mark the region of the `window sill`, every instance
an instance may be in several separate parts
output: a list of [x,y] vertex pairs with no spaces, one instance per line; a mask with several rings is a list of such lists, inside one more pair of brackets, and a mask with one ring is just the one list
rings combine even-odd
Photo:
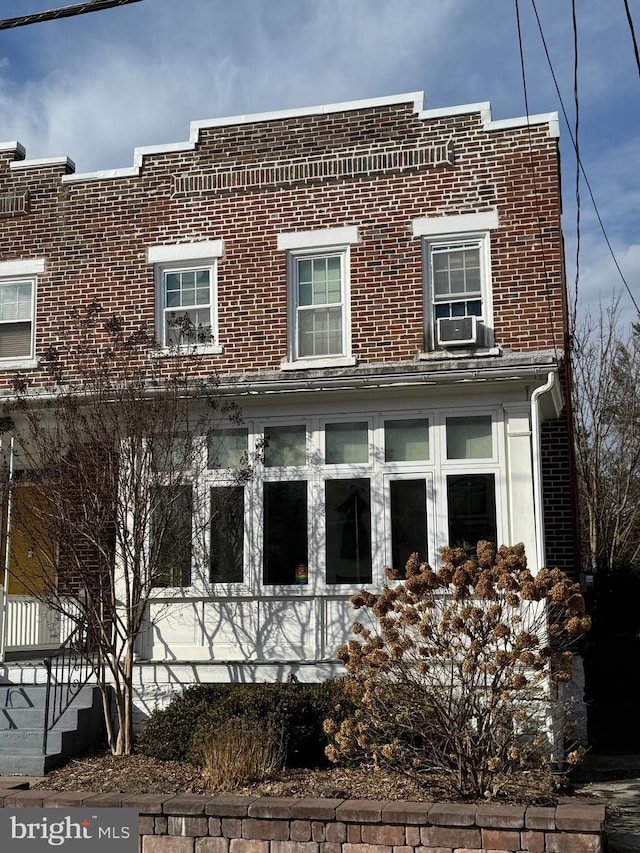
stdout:
[[224,354],[224,346],[216,344],[198,344],[190,346],[182,346],[173,348],[165,347],[160,347],[151,353],[160,358],[166,358],[178,355],[182,356],[195,355],[217,355]]
[[496,346],[494,347],[472,348],[464,347],[445,349],[440,349],[422,352],[417,355],[420,360],[438,360],[461,359],[492,357],[498,356],[502,354],[501,347]]
[[348,367],[356,366],[356,361],[355,357],[351,357],[339,356],[341,357],[310,359],[302,360],[291,362],[282,362],[279,368],[284,371],[290,371],[331,368]]
[[28,358],[13,359],[9,358],[0,358],[0,370],[32,369],[38,367],[38,362],[36,359]]

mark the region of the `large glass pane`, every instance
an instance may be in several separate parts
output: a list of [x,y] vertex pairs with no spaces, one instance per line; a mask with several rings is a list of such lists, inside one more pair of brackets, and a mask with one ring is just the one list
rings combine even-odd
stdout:
[[490,415],[482,415],[478,416],[450,417],[446,419],[447,459],[471,459],[492,458],[493,454],[492,435],[492,419]]
[[266,467],[289,466],[301,466],[306,464],[306,429],[304,425],[288,425],[284,426],[272,426],[265,430],[264,463]]
[[202,270],[188,270],[164,273],[166,308],[185,307],[210,303],[210,269]]
[[165,344],[174,346],[206,344],[211,342],[211,317],[209,307],[197,309],[181,310],[177,311],[169,310],[165,311]]
[[425,417],[418,419],[394,420],[385,421],[385,462],[400,462],[424,460],[429,459],[429,422]]
[[32,286],[30,282],[24,283],[8,283],[0,286],[0,320],[6,321],[31,320],[32,296]]
[[264,550],[263,583],[268,584],[292,584],[296,582],[296,569],[300,566],[308,567],[307,504],[307,481],[295,482],[265,482],[263,502],[264,520]]
[[325,427],[325,458],[327,464],[348,464],[367,463],[369,458],[368,429],[367,422],[349,422],[345,423],[328,423]]
[[326,560],[327,584],[363,584],[372,582],[370,481],[366,478],[344,480],[326,480],[325,485],[326,550]]
[[156,437],[151,448],[152,461],[154,469],[158,471],[181,473],[189,471],[193,468],[196,461],[193,437],[184,432],[173,435]]
[[464,474],[447,476],[447,496],[449,527],[449,544],[474,550],[479,540],[488,540],[497,545],[495,490],[494,474]]
[[183,587],[191,584],[192,515],[193,509],[192,487],[187,485],[176,487],[156,487],[151,496],[151,530],[152,564],[155,570],[154,587],[177,586]]
[[15,358],[28,357],[31,355],[32,343],[32,330],[30,322],[19,322],[17,323],[0,323],[0,358]]
[[298,311],[299,334],[298,344],[299,348],[299,356],[306,357],[329,355],[338,355],[342,353],[342,309],[337,308],[302,309]]
[[479,245],[451,245],[447,246],[434,246],[431,250],[431,263],[434,297],[446,297],[451,294],[480,293],[481,283],[480,250]]
[[244,488],[240,486],[222,486],[211,488],[210,579],[211,583],[231,583],[243,581],[244,548]]
[[207,438],[208,462],[208,468],[239,469],[247,465],[248,437],[248,429],[240,427],[218,429],[210,431]]
[[428,561],[427,527],[426,483],[424,479],[394,480],[390,482],[390,504],[392,547],[392,567],[400,578],[404,578],[407,559],[414,553],[418,553],[420,561]]

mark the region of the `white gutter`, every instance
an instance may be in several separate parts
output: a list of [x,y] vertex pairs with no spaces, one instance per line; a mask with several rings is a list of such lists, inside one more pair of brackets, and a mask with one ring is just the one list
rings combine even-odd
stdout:
[[546,563],[542,483],[541,434],[541,424],[539,400],[542,395],[552,390],[555,384],[555,373],[549,372],[546,384],[535,389],[531,396],[532,455],[533,475],[533,490],[535,525],[536,555],[538,564],[536,570],[545,567]]
[[[9,569],[11,540],[12,494],[13,467],[14,465],[14,438],[12,435],[10,439],[9,462],[9,484],[7,501],[6,524],[5,551],[4,556],[4,576],[2,592],[0,629],[0,663],[4,663],[5,659],[7,634],[8,634],[8,625],[7,620],[8,606]],[[0,437],[0,450],[2,445],[2,441]]]

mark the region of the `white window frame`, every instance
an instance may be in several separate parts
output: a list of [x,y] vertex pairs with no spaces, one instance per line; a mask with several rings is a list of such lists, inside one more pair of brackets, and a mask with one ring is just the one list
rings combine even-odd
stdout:
[[[466,297],[436,300],[433,289],[433,272],[432,257],[434,249],[446,247],[456,248],[475,244],[479,250],[481,315],[477,317],[478,335],[478,343],[464,346],[462,348],[484,349],[493,347],[493,307],[492,298],[490,237],[491,231],[498,228],[498,214],[495,208],[482,213],[439,217],[426,217],[413,220],[412,227],[414,236],[422,239],[423,251],[424,307],[425,329],[425,349],[429,352],[448,352],[447,346],[438,344],[437,330],[435,316],[435,305],[440,303],[464,301]],[[459,345],[450,350],[460,350]]]
[[[258,582],[251,550],[254,536],[254,492],[251,478],[246,482],[240,482],[229,473],[229,469],[222,467],[208,467],[208,438],[205,434],[203,438],[204,462],[199,480],[199,486],[197,494],[198,506],[210,515],[210,491],[212,487],[224,487],[237,486],[243,489],[244,497],[243,542],[243,581],[210,581],[211,518],[203,527],[205,531],[204,553],[201,561],[200,584],[199,591],[205,596],[233,596],[248,595],[255,591]],[[252,422],[244,421],[240,426],[230,423],[219,424],[219,429],[241,429],[246,431],[247,443],[246,452],[249,459],[254,458],[256,453],[256,432]]]
[[[360,236],[356,225],[315,231],[279,233],[277,243],[278,249],[287,252],[288,326],[288,360],[281,365],[282,369],[300,369],[345,366],[355,365],[351,347],[350,276],[350,245],[360,242]],[[340,257],[341,281],[341,299],[339,304],[341,311],[342,348],[340,353],[311,356],[301,355],[299,351],[299,320],[300,312],[298,283],[298,264],[301,260],[331,257]]]
[[35,259],[0,262],[0,287],[7,285],[31,285],[31,307],[29,319],[0,321],[0,325],[9,325],[17,323],[29,322],[31,328],[29,353],[23,356],[14,356],[0,357],[0,366],[5,369],[32,367],[38,366],[35,356],[36,301],[37,287],[37,276],[45,271],[45,259]]
[[[428,563],[433,567],[437,567],[439,556],[439,550],[436,535],[436,505],[434,489],[434,469],[424,470],[425,466],[414,471],[384,471],[383,476],[383,506],[385,539],[384,543],[385,555],[384,566],[392,566],[392,540],[391,489],[390,482],[402,480],[421,480],[425,482],[426,502],[426,516]],[[402,572],[403,567],[392,567]]]
[[[240,482],[229,473],[229,469],[208,467],[208,438],[206,434],[194,436],[194,456],[197,460],[196,468],[185,472],[183,485],[190,486],[192,501],[192,547],[190,569],[191,583],[186,587],[170,586],[153,586],[150,597],[155,600],[170,599],[188,600],[214,596],[239,596],[252,594],[255,590],[257,582],[252,566],[251,551],[254,517],[253,501],[254,497],[250,482]],[[212,487],[240,486],[244,493],[243,540],[243,581],[210,581],[211,518],[210,513],[210,491]],[[250,459],[256,452],[253,424],[244,422],[243,427],[247,428],[247,452]],[[235,427],[232,423],[219,425],[222,429]],[[147,536],[152,537],[152,527],[148,525]],[[149,538],[148,547],[152,546]]]
[[218,261],[223,256],[224,246],[222,239],[202,242],[151,246],[147,248],[147,261],[154,265],[155,287],[155,324],[157,337],[161,352],[167,353],[171,349],[166,339],[165,315],[167,310],[166,299],[165,276],[170,273],[175,273],[208,270],[210,282],[209,306],[211,341],[206,343],[190,342],[180,345],[180,350],[209,354],[220,354],[224,351],[218,336],[218,297],[217,274]]

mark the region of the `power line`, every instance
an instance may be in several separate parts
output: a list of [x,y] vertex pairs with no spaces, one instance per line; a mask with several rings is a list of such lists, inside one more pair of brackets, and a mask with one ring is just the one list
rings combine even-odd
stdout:
[[0,20],[0,30],[9,29],[41,22],[59,19],[130,4],[142,0],[88,0],[88,2],[81,3],[23,16]]
[[581,224],[580,163],[580,123],[579,82],[578,72],[579,58],[576,0],[572,0],[572,23],[574,62],[573,75],[573,85],[575,120],[574,128],[576,153],[575,188],[576,212],[576,240],[575,263],[574,297],[571,321],[572,326],[571,331],[573,335],[577,316],[579,285],[580,281]]
[[595,197],[579,154],[579,147],[572,131],[552,63],[536,5],[535,0],[531,0],[545,53],[559,101],[568,131],[576,156],[578,164],[586,186],[601,230],[606,244],[622,282],[638,314],[640,314],[640,308],[632,293],[619,264],[608,236],[596,202]]
[[520,17],[519,0],[515,0],[515,8],[523,90],[527,123],[527,131],[530,175],[533,187],[533,195],[536,214],[538,236],[540,247],[540,253],[542,261],[549,326],[553,342],[553,348],[557,355],[557,345],[550,294],[548,269],[541,223],[541,215],[539,203],[539,190],[533,158],[533,149],[529,116],[530,115],[525,67],[524,52]]
[[624,0],[625,7],[628,23],[630,30],[633,44],[636,62],[640,75],[640,55],[638,45],[636,38],[634,25],[629,5],[628,0]]

